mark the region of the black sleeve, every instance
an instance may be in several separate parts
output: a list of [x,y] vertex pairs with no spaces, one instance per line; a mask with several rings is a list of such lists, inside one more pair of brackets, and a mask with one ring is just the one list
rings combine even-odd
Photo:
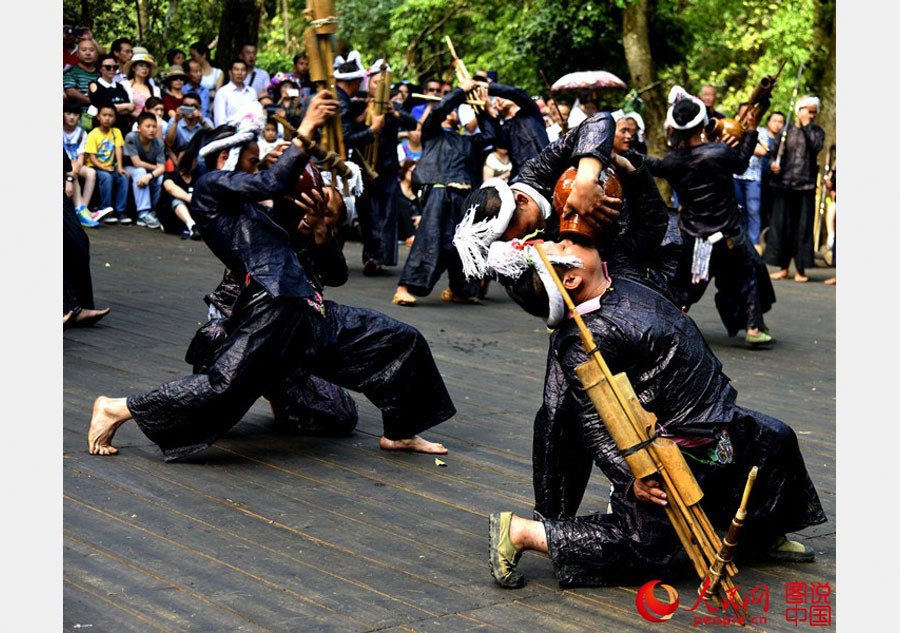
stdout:
[[[656,254],[668,228],[668,218],[667,207],[656,185],[650,172],[644,164],[640,164],[635,171],[618,175],[621,181],[628,210],[628,224],[620,239],[619,246],[628,251],[642,254],[641,260],[649,262]],[[640,161],[638,156],[631,162]]]
[[806,139],[806,144],[810,157],[814,160],[817,155],[822,149],[824,145],[825,133],[823,129],[813,124],[806,125],[808,126],[800,128]]
[[497,119],[486,112],[482,110],[476,114],[480,131],[479,133],[473,136],[473,142],[477,150],[481,151],[493,144],[497,143],[500,137],[499,126]]
[[412,115],[400,108],[395,108],[395,111],[399,113],[398,128],[406,130],[413,130],[417,128],[418,123]]
[[736,162],[729,165],[732,173],[737,174],[741,174],[745,172],[748,167],[758,141],[758,131],[754,129],[745,132],[739,145],[734,151]]
[[488,89],[489,96],[495,96],[512,101],[524,111],[530,115],[542,116],[539,108],[529,94],[522,89],[494,82],[489,84]]
[[442,124],[449,114],[460,105],[461,105],[466,98],[466,93],[460,88],[456,88],[444,96],[440,102],[432,108],[423,124],[422,137],[433,136],[439,133]]
[[352,104],[349,99],[339,98],[340,108],[339,115],[340,115],[343,139],[345,147],[359,149],[371,144],[374,140],[374,135],[370,128],[368,127],[354,131],[355,124],[352,109]]
[[332,235],[323,244],[313,244],[309,251],[313,272],[324,286],[338,287],[347,282],[349,276],[348,267],[341,246],[336,237]]

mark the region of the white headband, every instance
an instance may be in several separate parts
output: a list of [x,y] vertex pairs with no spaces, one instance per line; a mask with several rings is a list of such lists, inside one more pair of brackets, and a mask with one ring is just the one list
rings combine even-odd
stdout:
[[[562,321],[565,315],[565,305],[564,300],[538,253],[533,245],[522,246],[524,241],[518,239],[508,242],[494,242],[490,247],[486,265],[490,271],[499,275],[513,279],[518,279],[530,266],[535,269],[547,293],[549,313],[546,322],[548,326],[552,328],[558,326]],[[548,255],[548,260],[553,264],[579,268],[583,267],[583,263],[577,256],[561,256]]]
[[623,110],[619,109],[614,111],[610,113],[616,123],[617,122],[625,118],[625,114]]
[[229,171],[234,170],[240,155],[242,146],[249,141],[254,140],[265,126],[266,118],[262,105],[256,101],[244,105],[238,111],[235,116],[228,120],[229,124],[236,126],[237,130],[233,135],[213,141],[200,149],[198,155],[202,158],[210,154],[230,149],[229,154],[223,169]]
[[484,181],[480,189],[493,188],[498,192],[501,202],[500,209],[496,217],[475,222],[475,216],[479,209],[477,205],[470,206],[456,228],[453,243],[459,254],[465,276],[469,279],[481,279],[486,271],[486,258],[489,245],[500,237],[507,228],[515,210],[515,200],[512,191],[503,179],[491,178]]
[[820,106],[820,101],[818,97],[807,95],[798,100],[795,107],[795,112],[798,113],[801,109],[815,106],[818,109]]
[[[698,98],[688,93],[680,86],[676,84],[670,91],[668,98],[670,105],[667,114],[665,123],[667,127],[671,127],[678,130],[686,130],[694,128],[702,122],[704,126],[708,123],[707,109],[704,103]],[[692,120],[681,126],[675,122],[673,115],[675,105],[683,99],[687,99],[696,103],[699,107],[699,112]]]
[[625,113],[624,118],[628,119],[629,118],[634,120],[638,126],[639,131],[642,132],[645,130],[645,125],[643,120],[640,114],[632,111],[632,112]]
[[[348,55],[346,59],[340,56],[336,56],[334,60],[334,78],[338,80],[343,80],[347,81],[357,79],[363,79],[366,75],[366,71],[362,63],[360,54],[357,50],[353,50]],[[357,65],[357,70],[346,72],[341,72],[337,70],[342,64],[352,62]]]

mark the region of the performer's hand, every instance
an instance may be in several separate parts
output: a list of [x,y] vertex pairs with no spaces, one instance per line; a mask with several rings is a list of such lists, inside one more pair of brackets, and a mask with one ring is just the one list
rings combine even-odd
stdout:
[[645,481],[640,479],[636,479],[633,486],[635,497],[640,501],[653,503],[663,506],[667,506],[667,495],[662,489],[659,481],[653,479],[649,479]]
[[457,86],[462,89],[464,92],[469,93],[477,87],[477,82],[473,78],[469,78],[462,81]]
[[324,90],[316,94],[310,101],[303,119],[299,128],[299,132],[308,138],[311,138],[313,133],[333,116],[339,112],[339,103],[328,91]]
[[777,162],[774,162],[770,163],[770,169],[772,173],[778,175],[781,171],[780,166]]
[[738,138],[727,133],[723,133],[721,140],[726,144],[735,149],[741,142]]
[[614,152],[611,155],[611,161],[617,172],[624,173],[630,173],[636,171],[631,162],[626,158]]
[[300,225],[302,231],[303,221],[311,228],[315,236],[316,243],[323,243],[327,237],[328,228],[325,222],[326,217],[329,212],[327,200],[317,190],[313,190],[311,194],[303,193],[300,199],[295,199],[295,204],[305,211],[305,216]]
[[589,226],[596,231],[602,231],[604,227],[612,224],[618,219],[622,205],[622,199],[607,196],[598,181],[603,165],[597,158],[585,157],[579,161],[578,171],[571,191],[562,214],[564,218],[573,212],[579,213]]
[[260,162],[260,169],[267,169],[271,167],[290,145],[290,141],[280,141],[266,154]]
[[757,128],[758,122],[755,116],[755,110],[751,108],[751,111],[745,114],[745,119],[744,117],[745,125],[746,130],[753,130]]

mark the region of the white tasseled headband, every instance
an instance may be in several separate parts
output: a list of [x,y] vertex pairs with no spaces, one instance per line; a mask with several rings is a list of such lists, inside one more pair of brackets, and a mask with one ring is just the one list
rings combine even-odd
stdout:
[[807,95],[798,100],[795,107],[795,112],[799,113],[800,109],[812,107],[820,108],[820,101],[818,97]]
[[[495,242],[490,246],[487,262],[488,270],[499,275],[513,279],[518,279],[530,266],[535,269],[547,293],[549,310],[546,322],[548,327],[555,328],[562,322],[566,311],[564,300],[538,253],[533,245],[522,245],[524,241],[518,239],[507,242]],[[548,255],[549,261],[554,264],[578,268],[583,267],[583,262],[577,257]]]
[[[680,86],[676,84],[670,91],[668,98],[670,106],[667,112],[666,121],[666,126],[679,130],[686,130],[694,128],[702,122],[705,126],[708,121],[707,109],[704,103],[698,98],[688,93]],[[674,106],[683,99],[688,99],[696,103],[699,107],[699,113],[690,121],[684,125],[680,125],[676,123],[673,116]]]
[[213,141],[200,149],[198,155],[202,158],[208,155],[230,149],[228,157],[223,169],[229,171],[234,170],[240,155],[242,146],[246,143],[257,138],[258,133],[265,127],[266,117],[262,105],[258,102],[252,102],[241,107],[236,114],[228,123],[236,126],[237,130],[233,135]]
[[491,178],[484,181],[480,189],[493,188],[498,192],[501,202],[499,212],[495,217],[475,222],[475,216],[479,209],[477,205],[470,206],[456,228],[453,243],[459,254],[465,276],[469,279],[481,279],[486,271],[486,258],[489,245],[500,237],[507,228],[516,208],[514,196],[510,188],[502,178]]

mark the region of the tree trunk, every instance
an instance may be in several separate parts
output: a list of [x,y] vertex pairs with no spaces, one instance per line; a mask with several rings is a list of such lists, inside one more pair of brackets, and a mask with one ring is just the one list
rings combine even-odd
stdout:
[[136,0],[137,22],[138,33],[137,38],[140,45],[145,45],[149,29],[147,7],[148,0]]
[[[649,41],[647,11],[648,0],[635,0],[626,7],[623,16],[623,44],[632,87],[639,89],[655,83],[657,78]],[[648,154],[659,157],[667,153],[665,124],[666,102],[662,87],[657,85],[646,92],[642,96],[645,106],[643,116],[646,128],[646,138],[648,146]],[[671,187],[667,181],[657,179],[657,184],[664,199],[671,200]]]
[[81,0],[81,14],[80,25],[93,29],[93,18],[89,0]]
[[261,12],[263,5],[263,0],[224,0],[223,7],[215,52],[215,65],[228,71],[231,62],[239,56],[241,47],[245,44],[257,44],[258,40]]
[[288,0],[281,0],[282,12],[282,18],[284,34],[284,52],[289,54],[290,50],[291,41],[290,32],[290,17],[289,4]]
[[836,21],[832,15],[830,31],[827,42],[827,56],[821,85],[818,93],[821,103],[817,124],[821,126],[826,133],[825,144],[826,152],[821,153],[818,160],[823,166],[827,156],[827,148],[836,143]]
[[170,35],[171,27],[174,23],[177,15],[178,4],[178,0],[169,0],[168,3],[165,20],[162,31],[162,42],[170,42]]

